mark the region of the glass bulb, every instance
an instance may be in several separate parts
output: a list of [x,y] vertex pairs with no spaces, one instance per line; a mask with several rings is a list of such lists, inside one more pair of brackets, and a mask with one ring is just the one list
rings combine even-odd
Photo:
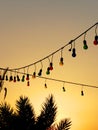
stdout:
[[63,60],[63,56],[62,58],[61,56],[59,64],[60,65],[62,66],[64,64]]
[[45,88],[47,88],[47,84],[45,82]]
[[50,67],[48,67],[46,73],[48,76],[50,73]]
[[6,75],[6,81],[8,81],[8,75]]
[[64,93],[66,91],[65,88],[66,87],[62,87]]
[[98,45],[98,36],[96,34],[95,39],[93,43],[95,44],[93,45]]
[[84,96],[84,93],[82,89],[81,94],[81,96]]
[[13,80],[13,76],[11,74],[9,81],[12,81]]
[[25,75],[23,75],[22,78],[22,82],[26,81],[25,80]]
[[17,81],[20,81],[20,79],[18,75],[17,76]]
[[72,53],[72,57],[76,57],[76,50],[77,49],[73,48]]
[[83,42],[84,46],[83,47],[85,50],[88,49],[87,42],[85,39]]
[[14,82],[16,82],[16,76],[14,76]]
[[32,78],[36,78],[36,72],[34,72],[32,76]]
[[40,77],[42,74],[42,70],[41,68],[38,74]]
[[50,66],[50,70],[53,70],[53,63],[51,61]]
[[29,74],[27,74],[26,80],[29,80]]

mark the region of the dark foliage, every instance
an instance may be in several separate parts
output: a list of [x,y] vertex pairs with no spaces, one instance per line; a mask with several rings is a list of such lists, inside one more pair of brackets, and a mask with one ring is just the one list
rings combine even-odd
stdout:
[[[33,108],[28,98],[29,97],[26,97],[20,96],[19,100],[16,101],[16,111],[15,111],[5,102],[0,104],[0,130],[31,130],[48,130],[52,126],[55,121],[57,112],[57,107],[54,100],[53,95],[49,95],[48,99],[47,97],[45,103],[42,104],[42,107],[40,115],[37,117],[36,118],[34,110]],[[69,119],[65,118],[65,119],[60,121],[60,123],[56,125],[57,130],[69,130],[71,125],[71,121]]]

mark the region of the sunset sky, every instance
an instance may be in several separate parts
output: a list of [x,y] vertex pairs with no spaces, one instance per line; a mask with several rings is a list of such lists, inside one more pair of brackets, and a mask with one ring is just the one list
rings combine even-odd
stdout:
[[[98,22],[98,0],[0,0],[0,67],[3,68],[9,67],[11,69],[25,66],[40,60],[57,50],[68,43],[71,40],[75,38],[91,26]],[[71,130],[98,130],[98,88],[91,88],[84,86],[78,86],[65,83],[47,80],[40,78],[33,79],[30,76],[30,86],[27,86],[27,82],[13,82],[5,81],[3,87],[7,87],[8,91],[7,96],[5,100],[15,108],[15,102],[21,95],[29,97],[30,101],[34,107],[37,116],[40,112],[42,103],[44,102],[46,97],[48,97],[51,93],[54,95],[55,101],[58,107],[58,111],[56,121],[57,122],[64,118],[70,118],[72,122]],[[53,55],[53,61],[54,69],[52,70],[50,75],[46,75],[46,70],[49,64],[49,60],[48,58],[42,61],[43,69],[43,75],[41,76],[57,79],[73,82],[87,84],[91,85],[98,86],[98,45],[95,46],[93,43],[95,35],[95,27],[86,33],[86,38],[88,46],[87,50],[83,50],[83,45],[84,35],[75,41],[75,46],[77,55],[75,58],[71,57],[72,53],[67,50],[71,47],[69,46],[65,47],[63,51],[64,65],[59,67],[59,62],[61,55],[60,51]],[[25,69],[26,74],[28,72],[32,74],[35,68],[35,66],[30,66],[29,70]],[[4,102],[4,90],[2,90],[0,94],[0,100]],[[36,66],[36,71],[38,73],[41,67],[40,61]],[[67,92],[63,92],[62,88],[63,84]],[[84,96],[81,96],[81,88],[84,92]],[[47,83],[47,89],[45,89],[44,84]],[[19,70],[20,72],[24,72],[24,70]],[[10,71],[6,74],[10,75]],[[13,77],[16,73],[12,73]],[[19,76],[22,77],[21,73]],[[98,33],[98,27],[97,30]],[[3,71],[0,72],[3,73]]]

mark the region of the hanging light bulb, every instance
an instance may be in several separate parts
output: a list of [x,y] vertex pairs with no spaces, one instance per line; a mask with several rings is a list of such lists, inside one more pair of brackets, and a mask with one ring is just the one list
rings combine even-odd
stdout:
[[59,65],[62,66],[64,65],[63,58],[62,56],[60,59]]
[[51,63],[49,58],[50,67],[50,70],[53,70],[53,54],[51,60]]
[[50,70],[53,70],[53,64],[54,63],[50,62]]
[[32,78],[36,78],[36,72],[33,72]]
[[95,38],[93,43],[94,45],[98,45],[98,38],[97,31],[97,27],[98,25],[96,25],[95,32]]
[[76,57],[76,49],[74,47],[72,50],[72,57]]
[[38,75],[39,76],[43,75],[42,74],[42,69],[40,69]]
[[62,88],[64,93],[66,91],[64,85]]
[[16,76],[14,76],[14,80],[12,81],[16,82]]
[[20,81],[19,75],[17,75],[17,81]]
[[27,74],[26,79],[27,80],[29,80],[29,74]]
[[84,93],[82,89],[81,92],[81,96],[84,96]]
[[66,91],[64,86],[65,82],[63,84],[62,90],[63,88],[63,92],[65,92]]
[[24,76],[23,74],[22,79],[21,81],[24,82],[25,80],[25,74]]
[[11,72],[10,76],[9,81],[13,81],[13,77]]
[[8,75],[6,75],[6,81],[8,81]]
[[83,47],[85,50],[88,49],[87,42],[86,40],[83,40]]
[[33,73],[32,78],[36,78],[36,64],[34,64],[35,69]]
[[48,76],[50,73],[50,67],[48,67],[46,73]]
[[98,45],[98,36],[96,34],[95,39],[93,43],[95,44],[93,45]]
[[38,76],[41,76],[42,75],[42,71],[43,65],[41,60],[41,68],[38,73]]
[[76,53],[75,44],[75,40],[74,42],[74,46],[72,50],[72,57],[76,57]]
[[63,66],[64,62],[63,55],[63,48],[61,48],[61,56],[59,64],[61,66]]
[[44,87],[45,85],[45,88],[47,88],[47,84],[45,83]]
[[29,71],[28,73],[29,68],[28,66],[27,71],[26,80],[29,80]]
[[9,81],[12,81],[13,79],[13,77],[11,75]]
[[85,39],[86,35],[86,31],[84,35],[83,45],[83,49],[86,49],[84,50],[88,49],[87,41]]
[[83,85],[81,91],[81,96],[84,96]]
[[46,79],[45,82],[44,87],[47,88]]

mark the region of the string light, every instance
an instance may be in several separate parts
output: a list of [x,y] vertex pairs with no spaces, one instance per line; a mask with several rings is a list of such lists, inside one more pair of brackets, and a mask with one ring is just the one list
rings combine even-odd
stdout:
[[66,91],[64,86],[65,82],[63,84],[62,90],[63,88],[63,92],[65,92]]
[[25,68],[24,71],[21,81],[24,82],[25,80]]
[[[90,85],[87,84],[74,82],[62,80],[53,78],[45,77],[41,76],[37,76],[35,77],[40,78],[53,81],[65,83],[74,85],[79,86],[83,86],[91,88],[98,88],[98,86]],[[27,73],[19,72],[17,70],[17,73],[27,75]],[[16,72],[14,70],[8,69],[8,71],[12,72]],[[5,70],[5,68],[0,68],[1,70]],[[29,74],[29,76],[32,76],[32,74]]]
[[42,76],[42,71],[43,65],[41,60],[41,69],[39,71],[38,76]]
[[33,73],[32,78],[36,78],[36,64],[34,65],[35,67],[35,69]]
[[81,91],[81,96],[84,96],[83,85]]
[[98,41],[97,28],[98,24],[96,24],[95,33],[95,39],[93,43],[95,44],[93,45],[98,45]]
[[59,64],[60,66],[64,65],[63,54],[63,47],[61,50],[61,55]]
[[6,75],[6,81],[8,81],[8,75]]
[[[49,55],[39,60],[34,63],[29,64],[29,65],[17,68],[11,69],[6,69],[8,70],[6,71],[10,71],[10,75],[9,79],[7,74],[6,77],[6,79],[4,74],[3,77],[1,72],[0,73],[0,81],[4,80],[4,77],[6,80],[7,81],[12,81],[17,82],[15,81],[20,81],[19,75],[18,74],[23,74],[21,81],[24,82],[25,80],[25,76],[26,74],[27,86],[30,86],[30,81],[29,83],[30,77],[28,76],[32,76],[34,79],[35,77],[44,78],[46,79],[46,77],[42,77],[42,66],[43,68],[42,61],[46,59],[48,59],[49,60],[49,66],[47,68],[46,74],[48,75],[50,74],[50,70],[53,70],[53,55],[60,51],[61,51],[61,55],[59,64],[62,65],[64,64],[64,61],[62,53],[63,53],[64,48],[68,46],[69,45],[71,45],[71,49],[70,47],[69,51],[72,51],[72,57],[76,57],[76,54],[75,41],[81,37],[83,35],[84,35],[83,46],[83,47],[85,50],[89,48],[88,47],[87,42],[85,38],[88,31],[90,31],[94,26],[95,28],[95,34],[94,43],[93,41],[94,45],[98,45],[98,39],[97,30],[98,22],[97,22],[85,31],[72,40],[62,47],[55,51]],[[52,79],[50,78],[47,80],[52,80],[60,82],[64,82],[65,84],[65,82],[71,84],[80,85],[82,84],[76,83],[65,81],[60,80],[56,79]],[[38,63],[41,62],[41,69],[39,70],[38,77],[36,74],[36,64]],[[34,64],[35,68],[35,72],[34,70],[33,74],[30,74],[28,71],[29,67],[33,66]],[[20,72],[18,71],[22,69],[25,69],[23,70],[27,69],[27,73]],[[85,85],[84,83],[84,86],[88,87],[97,88],[98,88],[98,87],[89,85]],[[12,76],[12,72],[16,72],[15,73],[14,77]],[[4,70],[6,70],[5,68],[0,68],[1,71]],[[51,62],[50,61],[50,59],[49,59],[52,55]],[[64,90],[64,85],[63,88]],[[17,71],[17,75],[16,74]]]
[[[98,22],[96,23],[90,27],[85,31],[72,40],[62,47],[55,51],[49,55],[37,61],[26,66],[21,67],[17,68],[10,69],[13,70],[17,70],[18,71],[20,69],[27,68],[36,64],[39,63],[39,62],[44,60],[48,58],[53,55],[62,50],[63,47],[63,49],[69,45],[73,46],[72,45],[72,43],[78,39],[83,35],[87,33],[89,31],[94,27],[96,26],[95,30],[96,36],[95,40],[97,44],[98,42],[97,29],[98,23]],[[73,49],[73,53],[75,51],[74,47]],[[71,51],[71,48],[68,50]],[[75,56],[75,55],[74,54],[74,56]]]
[[85,40],[86,34],[85,32],[84,36],[83,45],[84,50],[87,50],[88,48],[87,41]]
[[74,42],[74,46],[72,50],[72,57],[76,57],[76,53],[75,44],[75,40]]
[[53,54],[51,59],[50,66],[50,70],[53,70]]
[[46,78],[45,81],[44,87],[47,88]]
[[50,73],[50,60],[48,56],[49,63],[49,67],[48,65],[46,73],[48,76]]

